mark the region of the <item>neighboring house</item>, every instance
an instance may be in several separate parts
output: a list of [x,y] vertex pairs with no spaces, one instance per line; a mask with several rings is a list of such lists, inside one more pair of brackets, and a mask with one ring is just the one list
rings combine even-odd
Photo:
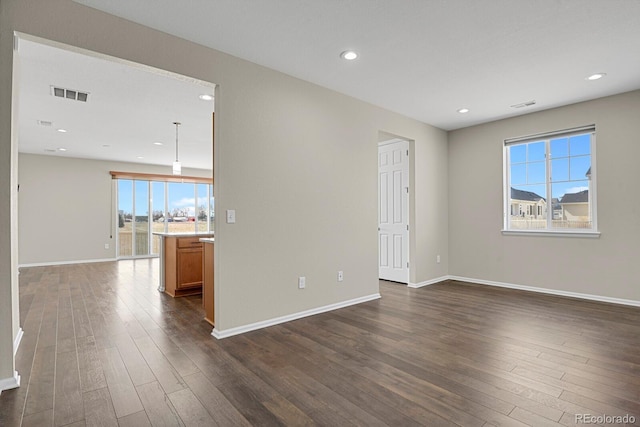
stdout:
[[592,183],[591,178],[591,168],[590,166],[584,176],[589,180],[589,188],[579,192],[566,194],[561,198],[560,203],[562,207],[562,220],[576,222],[582,222],[585,224],[589,224],[591,220],[591,209],[590,205],[591,201],[591,187]]
[[562,219],[562,206],[560,203],[560,199],[558,198],[552,198],[553,220],[558,220]]
[[510,207],[510,212],[512,217],[516,217],[528,219],[546,218],[546,207],[547,203],[545,199],[537,194],[532,192],[511,188]]
[[569,221],[590,221],[589,206],[589,190],[584,190],[577,193],[572,193],[566,194],[561,198],[560,203],[562,207],[562,219]]

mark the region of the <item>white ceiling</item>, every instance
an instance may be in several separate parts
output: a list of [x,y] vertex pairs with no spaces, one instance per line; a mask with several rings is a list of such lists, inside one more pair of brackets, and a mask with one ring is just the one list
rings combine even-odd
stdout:
[[[212,170],[212,124],[213,101],[202,101],[198,95],[214,93],[214,85],[131,64],[66,50],[20,38],[18,53],[20,59],[19,78],[19,151],[25,153],[167,165],[167,173],[171,175],[171,165],[175,157],[175,122],[181,122],[179,129],[179,158],[184,167]],[[86,103],[52,96],[51,85],[90,93]],[[42,126],[39,121],[52,122],[51,126]],[[57,129],[66,129],[67,133],[59,133]],[[161,146],[153,144],[161,141]]]
[[[629,91],[640,88],[640,0],[191,0],[187,3],[173,0],[140,0],[121,2],[106,0],[75,0],[92,7],[295,76],[447,130]],[[169,165],[174,156],[175,120],[183,122],[180,132],[180,159],[186,167],[211,169],[210,116],[214,104],[198,100],[199,93],[213,93],[212,86],[192,81],[178,80],[143,69],[21,40],[19,54],[22,62],[20,96],[20,151],[46,154],[49,149],[68,148],[68,152],[51,154]],[[86,105],[50,96],[51,84],[91,92]],[[355,49],[361,56],[353,62],[343,61],[338,54],[347,49]],[[535,99],[536,105],[516,110],[509,106]],[[608,74],[601,80],[587,82],[586,77],[600,71]],[[53,121],[51,129],[38,125],[37,120]],[[455,112],[462,106],[471,110],[467,115]],[[70,131],[61,135],[54,130],[61,126]],[[154,141],[163,141],[164,147],[153,146]]]
[[[447,130],[633,90],[640,88],[640,0],[257,0],[142,0],[119,2],[108,0],[75,0],[81,3],[318,84]],[[346,62],[338,57],[345,49],[354,49],[361,55],[356,61]],[[585,77],[598,72],[607,72],[607,78],[586,82]],[[536,100],[536,106],[515,110],[510,105]],[[462,115],[455,111],[463,106],[471,112]]]

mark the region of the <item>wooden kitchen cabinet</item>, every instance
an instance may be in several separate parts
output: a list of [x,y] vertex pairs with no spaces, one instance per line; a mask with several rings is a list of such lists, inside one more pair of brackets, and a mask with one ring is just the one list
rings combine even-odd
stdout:
[[199,240],[203,235],[193,236],[169,236],[165,235],[163,239],[164,273],[164,291],[173,297],[198,294],[202,293],[203,273],[203,244]]
[[205,314],[205,320],[212,325],[214,325],[214,246],[213,239],[202,239],[206,240],[203,244],[203,290],[202,301]]

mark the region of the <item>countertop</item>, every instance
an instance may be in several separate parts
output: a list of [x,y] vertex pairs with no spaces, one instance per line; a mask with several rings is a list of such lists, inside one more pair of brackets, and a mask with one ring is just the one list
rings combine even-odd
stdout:
[[212,236],[215,234],[211,232],[152,232],[153,235],[157,235],[165,237],[187,237],[208,236]]
[[210,238],[200,238],[199,241],[205,243],[209,243],[213,244],[215,240],[216,239],[212,237]]

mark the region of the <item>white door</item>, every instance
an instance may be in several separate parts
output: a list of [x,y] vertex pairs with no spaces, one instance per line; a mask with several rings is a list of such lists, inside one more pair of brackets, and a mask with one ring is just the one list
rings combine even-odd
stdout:
[[409,176],[409,160],[408,153],[409,145],[408,141],[397,139],[381,143],[378,148],[378,187],[379,207],[378,211],[379,235],[379,278],[387,280],[405,283],[409,283],[409,242],[408,238]]

